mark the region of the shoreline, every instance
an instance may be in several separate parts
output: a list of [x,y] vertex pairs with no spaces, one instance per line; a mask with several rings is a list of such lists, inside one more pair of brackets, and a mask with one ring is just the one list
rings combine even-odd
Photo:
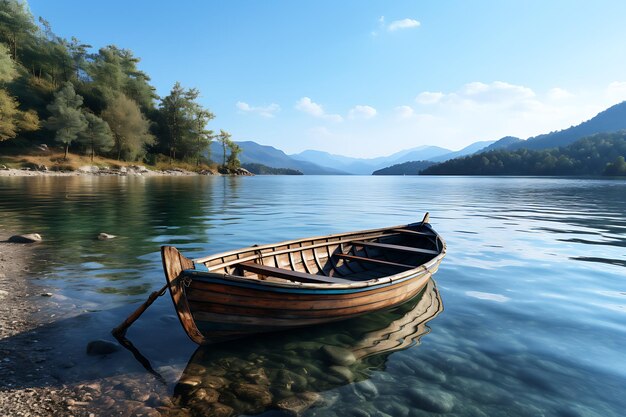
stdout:
[[46,304],[48,297],[41,297],[46,289],[33,284],[29,276],[30,272],[29,260],[36,256],[37,244],[22,244],[6,242],[10,235],[5,229],[0,236],[0,375],[0,415],[48,416],[53,415],[89,416],[88,411],[75,407],[80,404],[85,393],[65,385],[56,380],[46,365],[52,361],[46,348],[38,346],[32,336],[36,334],[39,327],[45,324],[43,318],[35,316]]
[[235,173],[227,174],[216,173],[207,170],[196,172],[176,168],[162,171],[148,169],[143,166],[124,167],[121,169],[98,168],[97,166],[86,166],[74,171],[61,171],[39,170],[10,168],[0,169],[0,177],[39,177],[43,176],[56,177],[64,177],[83,176],[87,177],[100,176],[115,176],[119,177],[130,176],[144,177],[165,176],[252,176],[255,175],[240,167]]

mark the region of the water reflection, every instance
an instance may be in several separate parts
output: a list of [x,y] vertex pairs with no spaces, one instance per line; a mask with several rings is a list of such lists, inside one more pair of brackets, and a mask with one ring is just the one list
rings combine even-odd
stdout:
[[174,401],[182,407],[191,407],[195,416],[210,415],[232,408],[234,415],[260,413],[270,408],[276,408],[299,412],[323,400],[320,394],[344,385],[365,380],[376,370],[384,370],[388,354],[418,344],[421,337],[430,331],[426,324],[444,309],[434,282],[430,281],[422,293],[414,299],[391,311],[378,312],[342,323],[262,336],[233,342],[198,348],[186,367],[174,391]]

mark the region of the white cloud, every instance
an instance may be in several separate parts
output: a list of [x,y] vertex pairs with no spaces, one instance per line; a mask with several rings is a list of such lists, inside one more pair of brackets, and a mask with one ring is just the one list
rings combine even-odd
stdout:
[[327,114],[321,105],[314,102],[308,97],[303,97],[297,101],[295,107],[298,110],[315,117],[325,119],[336,122],[340,122],[344,119],[340,115],[336,114]]
[[236,103],[236,107],[241,111],[247,113],[254,113],[259,115],[263,117],[271,118],[275,117],[275,115],[280,109],[280,105],[273,103],[267,106],[261,106],[255,107],[248,104],[248,103],[240,101]]
[[614,81],[609,84],[606,90],[606,95],[610,100],[614,101],[614,104],[626,100],[626,81]]
[[421,104],[432,104],[440,101],[444,96],[445,95],[441,92],[422,92],[416,97],[416,101]]
[[552,100],[560,100],[567,99],[573,97],[573,94],[568,91],[565,89],[557,87],[555,87],[549,90],[548,89],[547,97]]
[[402,105],[395,108],[394,111],[396,115],[399,119],[409,119],[414,116],[415,113],[412,107],[406,105]]
[[406,29],[418,27],[422,24],[420,22],[414,19],[407,18],[405,19],[392,21],[387,27],[388,32],[389,31],[395,31],[403,29]]
[[351,109],[348,114],[349,118],[354,119],[369,119],[377,115],[377,110],[371,106],[365,105],[357,105]]

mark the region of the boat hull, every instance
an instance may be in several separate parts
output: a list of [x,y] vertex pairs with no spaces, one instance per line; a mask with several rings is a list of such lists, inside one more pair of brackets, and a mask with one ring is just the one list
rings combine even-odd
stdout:
[[[252,279],[223,272],[218,273],[207,270],[200,263],[189,260],[172,247],[166,246],[162,247],[162,256],[171,295],[181,322],[187,333],[194,342],[204,344],[237,338],[251,334],[278,331],[348,319],[372,312],[395,307],[410,300],[420,293],[437,270],[445,251],[445,243],[440,239],[439,254],[426,262],[396,274],[375,279],[344,283],[339,278],[338,283],[328,284],[279,280]],[[374,231],[359,232],[359,239],[363,239],[369,232],[379,237],[381,228]],[[245,254],[249,253],[249,248],[240,250]],[[281,249],[286,245],[277,244]],[[225,262],[231,258],[223,258]]]

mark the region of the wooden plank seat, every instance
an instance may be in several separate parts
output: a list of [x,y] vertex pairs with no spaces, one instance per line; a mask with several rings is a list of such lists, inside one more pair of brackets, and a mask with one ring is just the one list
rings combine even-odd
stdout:
[[416,231],[415,230],[396,228],[398,229],[391,229],[392,232],[400,233],[403,234],[416,235],[423,236],[432,237],[436,236],[432,233]]
[[403,252],[416,253],[432,255],[438,255],[439,253],[438,251],[411,247],[389,244],[379,243],[375,242],[359,241],[353,241],[352,244],[360,246],[378,248],[384,250],[400,251]]
[[262,275],[302,282],[319,283],[351,283],[352,281],[334,277],[332,278],[295,271],[258,264],[250,261],[237,264],[245,270]]
[[416,266],[404,264],[388,261],[370,258],[353,255],[347,254],[343,254],[335,254],[336,257],[353,261],[363,262],[395,267],[405,269],[411,269],[416,268]]

